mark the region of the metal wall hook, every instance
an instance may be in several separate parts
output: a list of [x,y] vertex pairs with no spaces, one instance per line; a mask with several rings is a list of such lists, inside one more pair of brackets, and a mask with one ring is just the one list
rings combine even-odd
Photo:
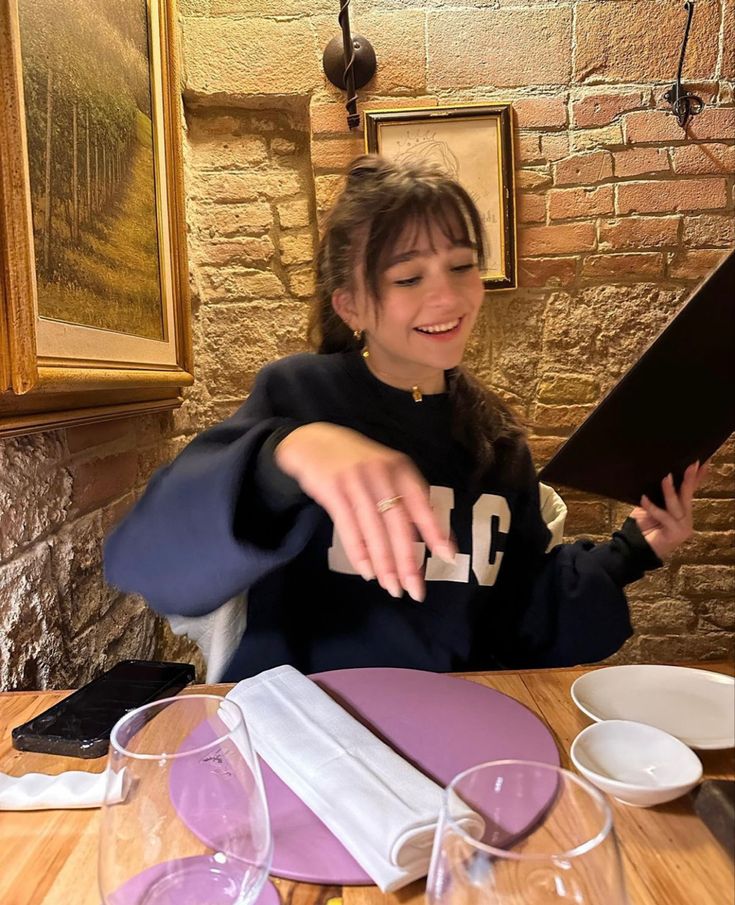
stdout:
[[348,99],[346,103],[348,128],[352,129],[357,128],[360,120],[357,111],[357,97],[356,90],[369,82],[376,71],[376,56],[371,44],[366,38],[360,35],[350,35],[349,8],[350,0],[342,0],[338,20],[343,34],[334,38],[327,44],[323,54],[323,67],[326,75],[331,83],[347,92]]
[[690,118],[701,113],[705,105],[702,99],[698,96],[685,90],[681,83],[684,59],[694,10],[695,0],[686,0],[684,7],[687,12],[687,19],[683,41],[680,54],[676,80],[675,84],[663,94],[663,99],[672,105],[672,112],[676,117],[679,124],[682,128],[686,128],[686,124]]

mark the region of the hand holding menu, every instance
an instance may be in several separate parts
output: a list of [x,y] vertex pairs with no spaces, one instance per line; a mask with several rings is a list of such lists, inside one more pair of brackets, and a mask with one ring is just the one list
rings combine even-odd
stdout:
[[658,505],[662,505],[661,479],[671,472],[678,487],[686,467],[695,461],[705,462],[724,442],[735,429],[735,259],[734,249],[693,293],[691,297],[637,361],[538,474],[540,479],[637,505],[644,493]]

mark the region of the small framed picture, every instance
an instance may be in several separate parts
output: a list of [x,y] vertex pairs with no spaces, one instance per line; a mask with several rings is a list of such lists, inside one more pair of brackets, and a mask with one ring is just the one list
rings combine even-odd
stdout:
[[483,279],[487,289],[511,289],[517,287],[516,229],[511,104],[484,104],[392,110],[374,110],[365,113],[365,141],[367,150],[398,161],[431,162],[441,167],[464,187],[476,203],[484,225],[488,252]]
[[181,403],[181,388],[193,382],[179,112],[179,84],[173,0],[102,0],[81,4],[72,0],[10,0],[0,4],[0,431],[2,436],[172,408]]

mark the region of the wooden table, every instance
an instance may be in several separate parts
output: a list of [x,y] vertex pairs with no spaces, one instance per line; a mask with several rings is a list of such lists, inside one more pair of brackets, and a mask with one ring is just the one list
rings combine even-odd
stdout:
[[[630,808],[612,801],[616,828],[622,851],[631,905],[728,905],[735,902],[735,879],[731,860],[694,813],[688,796],[652,809]],[[99,905],[96,870],[99,811],[95,810],[72,811],[0,812],[0,905]],[[557,742],[564,766],[570,767],[568,753],[572,740],[590,721],[576,709],[569,695],[572,682],[590,668],[472,674],[465,677],[508,694],[537,713],[550,727]],[[64,696],[65,692],[22,692],[0,694],[0,771],[14,775],[35,772],[57,773],[68,769],[98,771],[105,767],[105,758],[90,761],[18,752],[11,747],[10,728],[24,722]],[[376,887],[326,887],[275,879],[283,905],[423,905],[424,882],[415,883],[396,894],[383,896]],[[735,762],[732,751],[700,752],[707,778],[735,778]],[[705,663],[700,666],[732,674],[732,663]],[[231,685],[191,688],[225,693]]]

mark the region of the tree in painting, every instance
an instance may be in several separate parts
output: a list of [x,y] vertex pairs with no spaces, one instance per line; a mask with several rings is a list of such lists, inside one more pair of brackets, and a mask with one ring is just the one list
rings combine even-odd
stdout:
[[159,268],[146,0],[19,0],[21,44],[39,308],[40,316],[155,339],[163,339],[162,301]]

